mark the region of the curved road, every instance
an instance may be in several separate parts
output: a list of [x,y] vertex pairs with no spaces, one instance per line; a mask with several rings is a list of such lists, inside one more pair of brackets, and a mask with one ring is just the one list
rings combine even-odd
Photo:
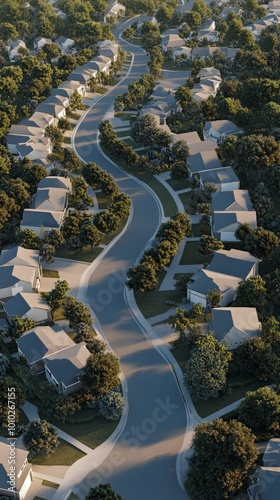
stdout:
[[148,72],[147,57],[141,49],[121,42],[123,48],[134,54],[134,62],[130,75],[119,85],[97,102],[80,123],[75,139],[76,150],[85,162],[94,161],[114,176],[121,190],[131,196],[133,209],[131,223],[126,231],[107,253],[90,277],[86,294],[87,300],[102,326],[103,331],[116,355],[120,357],[122,369],[127,381],[129,409],[127,421],[122,435],[105,461],[80,484],[78,491],[83,494],[100,482],[110,482],[115,490],[126,500],[186,500],[186,494],[178,484],[176,472],[176,459],[182,445],[187,424],[186,410],[178,387],[170,366],[146,338],[136,320],[131,315],[126,303],[124,293],[124,284],[128,268],[135,263],[147,242],[152,238],[161,220],[161,211],[155,198],[148,189],[107,160],[98,149],[97,136],[98,125],[113,102],[116,95],[125,91],[129,82],[139,78],[141,74]]

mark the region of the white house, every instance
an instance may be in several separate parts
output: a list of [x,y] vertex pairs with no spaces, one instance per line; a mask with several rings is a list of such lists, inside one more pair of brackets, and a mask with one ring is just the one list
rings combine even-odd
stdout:
[[110,3],[108,8],[106,11],[104,18],[104,22],[106,23],[109,17],[110,18],[116,18],[120,17],[124,15],[126,10],[126,7],[117,1],[115,1],[112,5],[112,2]]
[[[23,447],[19,439],[15,439],[15,446],[13,451],[15,452],[16,459],[14,464],[11,463],[11,441],[4,437],[0,436],[0,449],[1,463],[0,486],[0,493],[1,497],[23,500],[26,496],[33,480],[32,467],[28,462],[28,456],[29,452],[25,449]],[[14,475],[15,483],[14,490],[11,490],[11,486],[10,482],[12,479],[11,474],[13,471],[10,467],[15,467]]]
[[237,241],[235,233],[240,224],[249,224],[254,230],[257,226],[257,220],[256,213],[253,209],[248,191],[244,190],[234,190],[232,191],[212,193],[211,210],[211,223],[212,233],[216,239],[223,241]]
[[82,386],[80,380],[80,376],[86,365],[87,360],[91,354],[87,348],[85,342],[80,342],[57,352],[46,357],[43,360],[45,367],[45,372],[47,380],[54,385],[57,391],[67,396],[75,391],[79,390]]
[[243,342],[255,336],[260,336],[261,332],[261,324],[259,320],[256,308],[250,307],[220,307],[212,309],[212,322],[214,334],[218,341],[226,346],[230,350],[235,349]]
[[19,39],[15,39],[17,40],[9,40],[7,43],[8,55],[11,62],[12,60],[12,62],[18,59],[20,55],[20,49],[27,49],[26,45],[24,41]]
[[248,252],[233,249],[229,250],[219,250],[215,252],[212,260],[208,267],[200,270],[192,276],[191,280],[188,284],[187,297],[191,303],[201,303],[205,308],[207,305],[206,297],[208,292],[215,289],[220,291],[222,295],[221,306],[226,306],[234,301],[237,289],[240,283],[251,277],[258,275],[258,265],[261,260],[253,256]]
[[269,439],[263,458],[263,466],[259,466],[256,471],[253,478],[253,483],[247,490],[249,500],[273,500],[279,498],[280,482],[280,438],[275,438],[270,440]]
[[162,36],[161,39],[161,47],[164,52],[171,51],[172,51],[181,47],[185,46],[185,42],[178,34],[174,33],[175,34],[167,34]]
[[34,49],[37,50],[42,49],[45,45],[50,44],[52,43],[52,39],[43,37],[37,37],[33,42]]
[[55,40],[55,42],[60,50],[62,54],[66,54],[66,53],[70,52],[70,49],[73,48],[74,42],[75,44],[74,40],[71,39],[63,36],[60,36],[59,38]]
[[11,298],[5,303],[4,310],[7,320],[10,321],[14,316],[18,316],[21,318],[28,318],[33,320],[37,323],[47,323],[52,321],[51,313],[51,309],[44,299],[40,294],[34,293],[19,292],[15,296]]
[[232,167],[228,166],[228,167],[214,169],[212,170],[207,170],[199,172],[200,182],[203,188],[203,183],[211,183],[215,185],[216,191],[221,192],[225,192],[234,190],[238,190],[240,187],[240,182]]
[[192,48],[185,46],[181,46],[181,47],[173,49],[172,52],[172,56],[173,60],[180,59],[180,58],[183,59],[187,60],[191,59],[192,52]]
[[244,131],[238,128],[232,121],[228,120],[216,120],[212,121],[206,121],[203,132],[204,140],[213,140],[218,144],[222,143],[225,138],[230,135],[234,135],[237,136],[242,135]]

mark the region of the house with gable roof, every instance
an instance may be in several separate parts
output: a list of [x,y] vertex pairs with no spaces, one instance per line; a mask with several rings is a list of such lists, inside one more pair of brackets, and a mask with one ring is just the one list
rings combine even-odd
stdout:
[[261,332],[261,324],[259,320],[256,308],[252,307],[221,307],[212,309],[212,325],[215,337],[218,341],[226,346],[230,350],[236,349],[240,344],[249,339],[256,336],[260,336]]
[[15,454],[16,458],[14,466],[15,468],[15,486],[11,489],[10,481],[11,481],[9,474],[11,474],[11,466],[10,462],[11,458],[11,454],[9,444],[12,444],[7,438],[0,436],[0,455],[1,459],[0,468],[0,494],[2,498],[11,498],[19,500],[23,500],[26,496],[33,480],[32,469],[32,465],[28,463],[28,456],[29,452],[25,449],[23,447],[19,439],[16,440],[15,447]]
[[215,120],[211,121],[206,121],[203,132],[204,140],[214,140],[217,144],[221,144],[226,137],[230,135],[240,136],[245,132],[238,128],[232,121],[228,120]]
[[214,256],[210,264],[205,269],[201,269],[193,275],[187,287],[187,298],[192,303],[201,303],[203,307],[207,307],[206,297],[208,292],[212,290],[217,290],[221,292],[222,298],[220,306],[226,306],[234,301],[237,289],[240,283],[258,274],[258,266],[261,260],[253,256],[248,252],[239,250],[232,249],[230,250],[219,250],[214,252]]
[[59,38],[55,40],[55,42],[63,55],[70,52],[71,50],[69,49],[73,48],[74,42],[75,44],[74,40],[71,39],[64,36],[60,36]]
[[7,43],[8,55],[11,62],[15,61],[16,60],[20,57],[20,49],[27,49],[26,45],[24,41],[19,39],[14,39],[16,40],[9,40]]
[[263,466],[259,466],[254,474],[252,484],[247,491],[249,500],[273,500],[279,498],[280,482],[280,438],[275,438],[270,440],[269,440],[263,456]]
[[240,224],[249,223],[254,229],[257,228],[257,218],[256,213],[253,209],[248,191],[244,190],[232,190],[234,191],[220,192],[212,193],[211,210],[211,219],[210,217],[212,233],[215,238],[221,241],[237,241],[235,233]]
[[46,302],[44,298],[39,294],[30,292],[26,292],[20,291],[6,302],[4,306],[4,310],[8,323],[14,316],[18,316],[21,318],[28,318],[33,320],[37,323],[47,323],[52,321],[51,312],[51,308]]
[[55,386],[56,390],[66,396],[82,388],[82,385],[80,381],[80,377],[86,365],[87,360],[91,354],[87,348],[85,342],[81,342],[49,355],[43,359],[46,377],[49,382]]
[[69,336],[59,325],[55,324],[53,326],[41,325],[34,328],[26,332],[17,339],[16,340],[19,355],[24,356],[33,374],[38,374],[45,371],[45,367],[43,359],[50,355],[65,349],[76,344],[74,342]]

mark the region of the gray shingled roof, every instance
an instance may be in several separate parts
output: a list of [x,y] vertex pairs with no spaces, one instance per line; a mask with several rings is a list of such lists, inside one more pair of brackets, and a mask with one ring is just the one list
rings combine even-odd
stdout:
[[226,250],[219,250],[214,253],[214,256],[208,268],[215,272],[238,278],[241,280],[245,280],[250,272],[254,264],[262,260],[254,257],[248,252],[239,250],[232,249],[228,251]]
[[223,184],[235,182],[235,183],[239,183],[239,180],[237,176],[233,170],[232,167],[223,167],[225,168],[220,168],[207,171],[200,171],[199,174],[202,181],[203,182],[212,182],[215,184]]
[[250,338],[252,336],[259,335],[260,331],[259,329],[260,325],[256,308],[244,307],[224,307],[220,308],[212,308],[213,325],[216,338],[220,341],[230,332],[232,328],[235,328],[244,334],[244,339]]
[[66,387],[77,382],[78,382],[78,378],[86,364],[88,357],[91,355],[86,346],[85,342],[80,342],[80,343],[53,354],[44,359],[44,363],[51,372],[57,381],[60,383],[62,382]]
[[29,311],[33,308],[37,308],[49,311],[51,310],[45,300],[40,294],[36,293],[28,293],[20,292],[22,293],[17,293],[14,297],[10,298],[5,304],[5,310],[9,317],[16,316],[22,317]]
[[33,201],[31,208],[40,210],[57,211],[63,211],[66,205],[66,193],[65,188],[38,188]]
[[215,151],[204,151],[191,156],[188,159],[188,165],[191,172],[193,174],[215,169],[222,168],[221,163]]
[[256,212],[254,211],[226,212],[228,211],[222,212],[217,212],[217,211],[212,214],[213,228],[214,232],[220,232],[227,231],[231,232],[236,230],[239,224],[243,224],[248,223],[254,228],[258,227],[257,226]]
[[253,209],[249,194],[247,190],[232,190],[234,191],[218,192],[212,194],[211,208],[213,212],[216,211],[252,211]]
[[9,245],[2,250],[0,258],[0,266],[15,264],[15,259],[18,265],[22,265],[35,267],[39,265],[39,250],[26,249],[18,245]]
[[20,281],[28,283],[31,285],[33,284],[36,271],[36,267],[32,267],[24,265],[8,265],[1,267],[1,273],[0,288],[2,289],[12,287]]
[[40,181],[38,185],[38,189],[45,188],[62,188],[66,189],[71,190],[72,186],[72,184],[70,178],[63,177],[59,176],[47,176]]
[[64,214],[63,212],[55,211],[43,211],[28,209],[23,210],[23,217],[21,222],[21,226],[34,227],[42,227],[59,228],[63,218]]
[[44,357],[59,351],[75,344],[62,328],[58,330],[48,326],[38,326],[22,335],[17,341],[18,346],[20,350],[31,364],[40,360]]

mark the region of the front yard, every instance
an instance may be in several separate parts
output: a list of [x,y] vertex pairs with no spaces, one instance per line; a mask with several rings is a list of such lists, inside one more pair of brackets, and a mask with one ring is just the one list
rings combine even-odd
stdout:
[[180,265],[187,265],[204,264],[208,264],[211,260],[212,256],[200,254],[199,251],[200,241],[187,241],[180,261]]

